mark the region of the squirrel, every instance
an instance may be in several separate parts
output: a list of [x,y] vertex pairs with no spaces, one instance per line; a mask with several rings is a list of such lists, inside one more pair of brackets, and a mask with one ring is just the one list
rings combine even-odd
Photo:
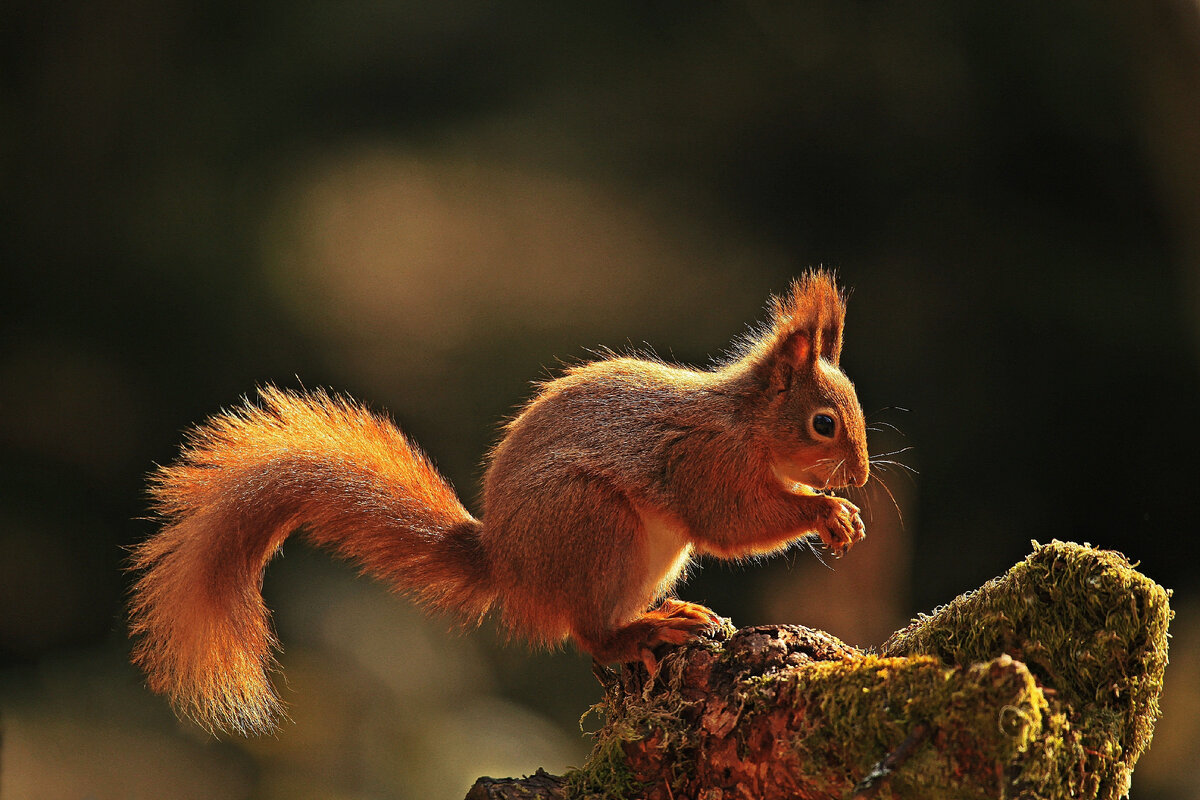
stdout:
[[278,645],[261,592],[263,568],[291,533],[302,528],[311,542],[331,549],[423,605],[476,625],[493,609],[508,632],[537,646],[555,646],[569,638],[601,663],[643,662],[653,674],[657,646],[687,643],[720,621],[713,610],[674,598],[672,589],[697,554],[733,559],[775,552],[814,533],[838,556],[866,535],[858,507],[830,491],[868,482],[869,464],[863,415],[852,384],[839,367],[847,298],[828,271],[814,270],[793,281],[785,294],[769,298],[769,319],[708,371],[642,358],[612,356],[574,367],[546,383],[509,423],[489,456],[484,479],[482,520],[472,516],[426,456],[388,419],[341,395],[261,388],[260,403],[221,413],[192,431],[177,461],[153,473],[150,492],[164,527],[134,548],[130,568],[138,574],[129,608],[134,662],[147,673],[149,686],[207,729],[257,733],[272,731],[285,710],[268,677]]

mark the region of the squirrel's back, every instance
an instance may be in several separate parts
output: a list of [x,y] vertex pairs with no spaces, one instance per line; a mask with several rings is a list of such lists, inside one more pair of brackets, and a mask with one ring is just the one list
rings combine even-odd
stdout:
[[[512,493],[493,491],[496,481],[512,479],[517,486],[536,482],[536,473],[558,464],[573,470],[585,470],[596,474],[609,473],[614,480],[645,487],[650,484],[660,456],[652,451],[670,443],[673,433],[731,429],[735,403],[723,400],[717,391],[723,379],[721,374],[632,357],[614,357],[574,367],[560,377],[541,385],[536,396],[506,425],[503,438],[490,454],[485,484],[485,517],[498,498]],[[547,465],[546,453],[554,454]]]

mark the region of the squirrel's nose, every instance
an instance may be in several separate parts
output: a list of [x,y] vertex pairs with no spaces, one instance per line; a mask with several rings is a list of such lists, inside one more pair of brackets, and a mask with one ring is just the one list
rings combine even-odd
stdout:
[[855,486],[860,487],[865,486],[869,479],[869,462],[865,460],[858,464],[851,474],[851,481]]

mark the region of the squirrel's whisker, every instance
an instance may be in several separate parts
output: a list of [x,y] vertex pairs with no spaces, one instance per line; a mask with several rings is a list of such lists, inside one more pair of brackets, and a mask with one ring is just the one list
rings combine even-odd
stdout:
[[873,479],[878,482],[890,499],[896,511],[900,527],[904,529],[904,522],[902,510],[895,496],[890,488],[880,475],[872,475]]
[[873,461],[879,458],[885,458],[902,454],[915,449],[914,446],[909,445],[892,451],[870,455],[870,459]]
[[876,415],[890,411],[899,411],[908,413],[912,410],[905,407],[897,406],[890,406],[884,407],[873,412],[867,416],[868,420],[876,416]]
[[886,470],[891,469],[900,469],[913,476],[920,474],[919,470],[905,463],[891,460],[882,459],[870,462],[872,469],[878,468]]

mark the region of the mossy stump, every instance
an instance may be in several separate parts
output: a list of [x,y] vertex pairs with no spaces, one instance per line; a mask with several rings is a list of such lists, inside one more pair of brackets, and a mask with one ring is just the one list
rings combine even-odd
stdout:
[[1133,767],[1151,740],[1167,656],[1168,592],[1137,572],[1121,554],[1068,543],[1041,545],[1005,575],[919,619],[890,637],[878,653],[865,653],[824,633],[797,626],[766,626],[724,631],[665,655],[654,679],[641,667],[596,670],[606,693],[598,708],[606,720],[585,767],[560,778],[543,773],[520,781],[479,780],[468,798],[624,798],[722,800],[733,798],[1072,798],[1114,800],[1127,794]]

